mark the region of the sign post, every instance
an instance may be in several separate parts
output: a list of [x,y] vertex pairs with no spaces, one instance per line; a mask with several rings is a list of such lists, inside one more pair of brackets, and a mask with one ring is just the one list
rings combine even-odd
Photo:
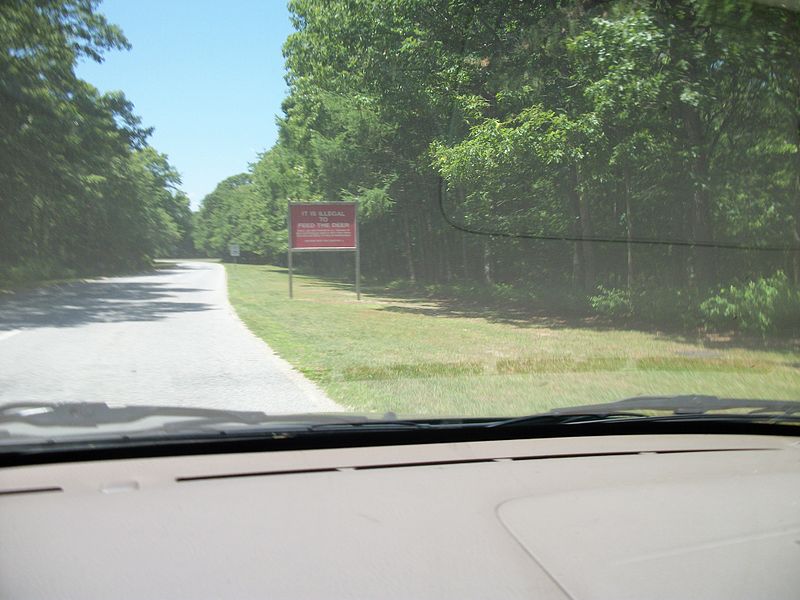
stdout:
[[239,244],[235,243],[229,243],[228,247],[230,256],[234,258],[234,262],[238,264],[238,258],[240,255],[240,249]]
[[360,246],[358,236],[358,207],[357,202],[308,203],[289,202],[288,227],[289,236],[288,257],[289,283],[289,297],[293,298],[293,253],[313,251],[350,251],[355,253],[356,289],[357,298],[360,302]]
[[292,206],[293,202],[289,201],[288,222],[288,233],[289,237],[288,252],[288,275],[289,297],[291,300],[293,297],[293,245],[292,241],[293,235]]
[[355,217],[355,235],[354,233],[355,241],[355,267],[356,275],[355,284],[357,299],[360,303],[361,296],[360,279],[360,245],[358,235],[358,229],[357,225],[358,221],[358,205],[355,203],[354,219]]

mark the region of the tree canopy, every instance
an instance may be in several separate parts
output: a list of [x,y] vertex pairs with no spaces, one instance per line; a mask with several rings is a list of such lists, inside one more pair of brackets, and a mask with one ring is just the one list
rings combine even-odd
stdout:
[[191,215],[187,197],[177,189],[181,179],[165,157],[146,144],[150,132],[133,112],[133,104],[120,92],[102,93],[75,75],[77,60],[102,61],[106,51],[129,48],[123,33],[97,12],[97,0],[8,0],[0,3],[0,206],[0,278],[47,277],[70,273],[94,273],[142,266],[155,255],[172,253],[190,244]]
[[[672,299],[692,296],[695,310],[701,298],[721,286],[782,271],[798,284],[800,259],[796,251],[774,251],[800,242],[800,13],[755,2],[696,0],[643,1],[507,0],[291,0],[290,5],[295,31],[284,45],[289,93],[284,103],[278,143],[252,167],[246,194],[220,202],[216,191],[203,206],[198,222],[209,228],[224,212],[226,236],[237,237],[256,258],[280,260],[287,200],[360,200],[364,269],[370,275],[440,283],[472,281],[534,289],[551,288],[586,299],[608,288]],[[260,205],[259,216],[269,226],[251,239],[253,214],[244,207]],[[728,246],[771,247],[773,251],[735,250]]]

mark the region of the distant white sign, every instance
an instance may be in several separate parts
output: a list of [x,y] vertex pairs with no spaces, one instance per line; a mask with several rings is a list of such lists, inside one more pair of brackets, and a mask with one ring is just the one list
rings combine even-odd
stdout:
[[229,244],[229,253],[231,257],[239,257],[240,255],[240,248],[238,244]]

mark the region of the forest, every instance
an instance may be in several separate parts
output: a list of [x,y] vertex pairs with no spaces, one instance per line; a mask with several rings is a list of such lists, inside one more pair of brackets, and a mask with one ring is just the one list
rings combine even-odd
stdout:
[[192,218],[188,199],[178,188],[181,179],[165,157],[146,142],[151,132],[134,113],[132,103],[120,92],[103,93],[76,76],[75,69],[80,59],[102,62],[105,51],[125,49],[130,45],[118,27],[110,24],[98,11],[98,0],[5,0],[0,3],[0,205],[0,286],[74,276],[116,273],[148,267],[154,257],[189,252]]
[[[278,141],[243,172],[221,181],[193,215],[169,159],[148,144],[149,131],[122,92],[101,93],[74,73],[79,60],[102,61],[105,52],[129,47],[122,31],[99,14],[97,0],[10,0],[0,3],[0,278],[9,281],[141,268],[158,256],[225,256],[228,244],[237,241],[247,262],[286,264],[288,201],[359,201],[363,275],[377,286],[422,288],[432,293],[495,298],[518,306],[648,322],[760,332],[796,332],[800,326],[800,12],[771,4],[731,0],[290,0],[293,32],[283,44],[288,91],[278,121]],[[350,256],[305,254],[298,266],[322,275],[345,277],[350,271]]]
[[[294,31],[283,45],[289,89],[279,121],[279,141],[244,173],[225,180],[204,201],[195,221],[195,241],[200,251],[223,257],[228,242],[236,239],[251,262],[285,262],[287,200],[360,202],[363,265],[367,276],[384,283],[402,281],[435,289],[478,290],[529,305],[596,312],[608,316],[759,331],[796,328],[800,319],[800,13],[759,3],[709,0],[486,0],[479,2],[460,0],[291,0]],[[319,254],[303,258],[307,267],[319,273],[345,274],[346,257]]]

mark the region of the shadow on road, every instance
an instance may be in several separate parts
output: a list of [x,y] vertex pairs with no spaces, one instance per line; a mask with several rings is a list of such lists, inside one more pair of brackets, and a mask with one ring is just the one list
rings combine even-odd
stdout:
[[[90,281],[28,291],[5,298],[0,298],[0,329],[18,329],[36,327],[71,327],[100,322],[153,321],[165,318],[171,314],[202,311],[216,309],[216,305],[200,302],[178,301],[175,294],[208,291],[201,288],[169,287],[168,277],[175,270],[166,268],[148,276],[151,281]],[[158,280],[163,275],[164,281]]]

